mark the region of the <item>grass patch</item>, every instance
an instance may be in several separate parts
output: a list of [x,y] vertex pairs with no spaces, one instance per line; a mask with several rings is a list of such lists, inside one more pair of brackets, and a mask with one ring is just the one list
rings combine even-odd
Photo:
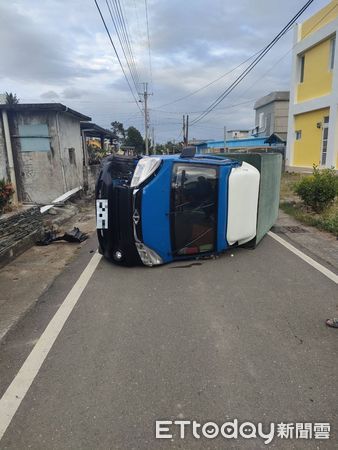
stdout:
[[315,227],[321,230],[328,231],[338,237],[338,197],[332,206],[321,213],[315,213],[305,206],[302,203],[299,198],[295,193],[293,189],[295,184],[304,177],[308,176],[308,174],[284,173],[282,177],[281,186],[280,207],[283,211],[302,223]]

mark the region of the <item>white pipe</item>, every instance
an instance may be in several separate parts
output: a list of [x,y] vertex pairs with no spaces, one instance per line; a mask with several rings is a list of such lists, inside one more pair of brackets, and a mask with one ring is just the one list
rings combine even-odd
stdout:
[[14,189],[13,200],[14,204],[18,204],[17,186],[16,179],[14,164],[13,154],[11,142],[10,132],[9,128],[7,112],[6,110],[2,110],[2,115],[4,131],[6,147],[7,158],[9,170],[10,180],[12,184]]
[[81,190],[82,190],[82,186],[79,186],[69,191],[52,201],[52,204],[47,205],[40,207],[40,212],[43,213],[47,211],[53,207],[57,204],[63,202],[67,200],[73,195]]

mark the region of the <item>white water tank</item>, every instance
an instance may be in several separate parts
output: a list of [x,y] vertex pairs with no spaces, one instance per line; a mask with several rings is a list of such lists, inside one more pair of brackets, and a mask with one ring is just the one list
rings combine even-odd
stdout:
[[227,242],[232,245],[238,242],[238,245],[248,242],[256,236],[258,202],[260,179],[260,173],[256,168],[243,161],[242,166],[232,169],[229,177],[228,194],[228,210],[227,233]]

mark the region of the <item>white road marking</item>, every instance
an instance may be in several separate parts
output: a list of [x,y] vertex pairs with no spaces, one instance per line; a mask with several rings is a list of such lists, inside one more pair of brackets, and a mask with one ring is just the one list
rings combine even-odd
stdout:
[[78,279],[53,317],[42,334],[31,352],[15,377],[0,400],[0,441],[6,430],[39,371],[44,361],[72,311],[98,265],[101,259],[101,254],[95,253]]
[[293,253],[309,264],[338,285],[338,275],[328,269],[298,249],[276,234],[270,231],[268,235],[274,239]]

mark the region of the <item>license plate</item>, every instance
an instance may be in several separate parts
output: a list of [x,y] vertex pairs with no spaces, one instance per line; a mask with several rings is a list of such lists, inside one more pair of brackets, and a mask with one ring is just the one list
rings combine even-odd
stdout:
[[108,229],[108,200],[106,199],[99,199],[97,200],[96,201],[96,225],[97,229]]

